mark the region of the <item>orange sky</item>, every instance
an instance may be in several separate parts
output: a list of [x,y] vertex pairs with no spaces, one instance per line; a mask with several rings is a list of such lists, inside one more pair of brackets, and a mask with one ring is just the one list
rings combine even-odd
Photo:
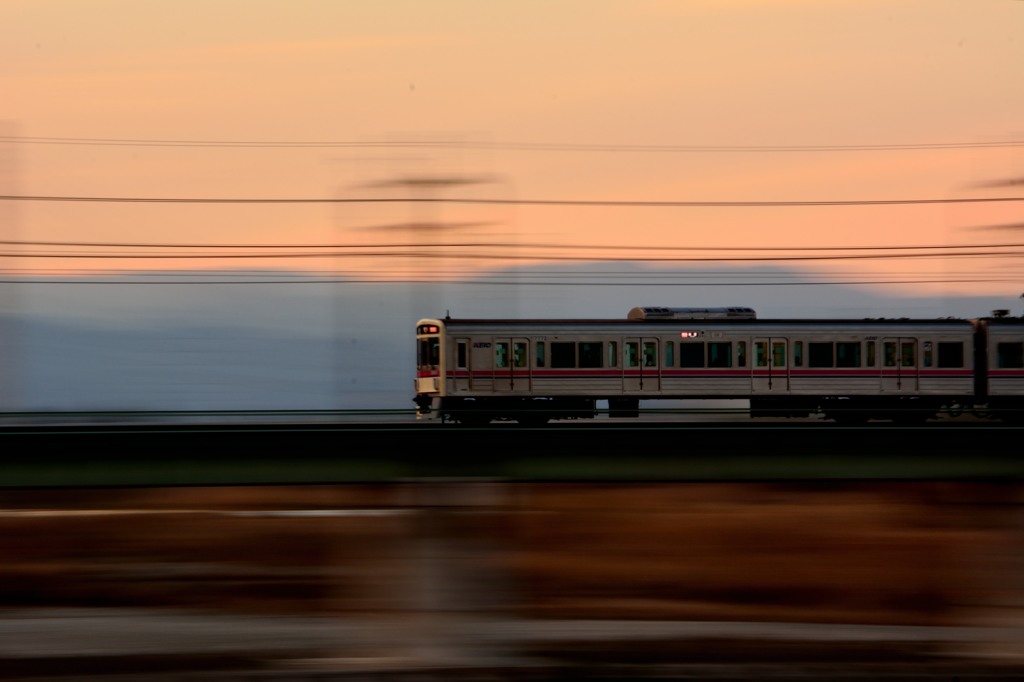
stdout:
[[[134,0],[8,0],[0,5],[5,38],[0,48],[0,165],[3,195],[120,198],[253,199],[377,199],[415,196],[410,190],[377,187],[404,178],[472,178],[475,183],[431,190],[419,196],[512,203],[233,204],[0,201],[7,239],[67,243],[272,245],[383,244],[390,254],[408,240],[513,243],[520,247],[452,248],[440,265],[406,256],[215,260],[8,258],[4,267],[44,270],[289,267],[424,276],[424,262],[446,271],[509,264],[501,260],[460,260],[457,255],[581,255],[570,247],[608,245],[652,251],[585,251],[586,255],[767,256],[765,248],[939,246],[1024,242],[1024,202],[867,205],[857,202],[1024,197],[1021,186],[983,188],[977,185],[1024,178],[1024,3],[1014,0],[830,0],[667,0],[483,3],[466,0],[343,2],[324,0],[138,2]],[[1024,259],[1012,256],[805,263],[804,267],[856,277],[949,278],[991,281],[936,284],[934,290],[1021,295]],[[853,202],[837,206],[654,206],[662,202],[823,202]],[[84,246],[21,246],[19,252],[82,255]],[[448,229],[369,229],[410,223],[442,224]],[[695,247],[750,247],[750,252],[685,251]],[[102,253],[140,253],[136,248],[101,248]],[[622,202],[627,205],[581,205],[570,202]],[[516,202],[569,202],[559,206]]]

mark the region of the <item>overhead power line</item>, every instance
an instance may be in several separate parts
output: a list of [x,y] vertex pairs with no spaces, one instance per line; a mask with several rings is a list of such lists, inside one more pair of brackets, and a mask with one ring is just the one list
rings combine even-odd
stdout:
[[712,153],[794,153],[817,152],[910,151],[1015,147],[1024,146],[1024,140],[886,144],[827,145],[737,145],[609,144],[478,141],[456,140],[417,140],[413,139],[369,141],[349,140],[332,141],[266,140],[195,140],[181,139],[54,137],[30,136],[0,136],[0,142],[19,144],[116,146],[249,148],[449,148],[553,152]]
[[[0,284],[136,285],[256,285],[348,284],[352,285],[389,283],[418,284],[449,284],[476,286],[486,285],[519,287],[526,286],[608,286],[606,280],[587,281],[499,279],[459,279],[451,280],[402,277],[398,278],[382,278],[347,276],[294,279],[213,280],[197,279],[188,281],[176,280],[131,280],[88,278],[71,276],[66,279],[35,279],[30,275],[22,279],[0,279]],[[810,286],[833,285],[845,286],[868,285],[996,283],[1020,281],[1015,278],[974,277],[960,278],[923,278],[910,277],[897,279],[880,279],[769,281],[703,281],[691,282],[669,281],[650,282],[618,281],[613,284],[618,287],[663,287],[785,286]]]
[[121,203],[206,204],[361,204],[416,203],[502,205],[632,207],[787,207],[951,204],[1024,202],[1024,197],[991,197],[922,199],[842,200],[808,201],[804,200],[752,201],[596,200],[560,200],[485,198],[369,197],[347,198],[279,198],[119,197],[46,195],[0,195],[0,201]]
[[433,250],[413,251],[383,250],[362,252],[334,251],[272,253],[195,253],[179,254],[157,253],[40,252],[18,251],[0,252],[1,258],[64,259],[93,260],[98,259],[141,260],[206,260],[344,258],[391,258],[434,259],[456,261],[516,261],[561,262],[625,261],[641,263],[754,262],[787,262],[875,260],[1023,256],[1024,251],[979,251],[973,250],[936,253],[880,253],[746,256],[736,255],[712,256],[681,256],[665,255],[651,256],[629,255],[617,258],[609,256],[586,256],[468,252],[451,253]]
[[838,252],[861,251],[941,251],[979,249],[1024,248],[1024,242],[973,244],[908,245],[872,246],[766,246],[653,246],[514,242],[428,242],[353,244],[335,243],[301,243],[283,244],[119,242],[46,241],[28,240],[0,240],[0,245],[21,246],[50,246],[100,248],[211,249],[340,249],[419,248],[437,249],[442,248],[520,247],[545,250],[566,249],[577,251],[613,251],[620,252],[639,251],[678,252],[683,251],[760,252],[804,252],[819,251]]
[[775,262],[1000,257],[1024,255],[1024,242],[977,244],[903,245],[885,246],[691,246],[660,246],[503,242],[429,242],[350,244],[327,243],[263,244],[106,242],[0,240],[0,246],[15,247],[0,253],[0,257],[24,259],[133,260],[353,259],[382,258],[436,259],[449,261],[626,262],[670,263],[675,262]]

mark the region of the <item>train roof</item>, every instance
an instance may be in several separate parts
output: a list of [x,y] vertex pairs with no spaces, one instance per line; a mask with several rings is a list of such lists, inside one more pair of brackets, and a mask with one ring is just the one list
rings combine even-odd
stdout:
[[[863,328],[867,327],[886,328],[973,328],[975,321],[959,318],[819,318],[669,318],[640,320],[617,318],[518,318],[510,319],[488,318],[433,318],[419,323],[439,322],[450,328],[533,328],[553,329],[614,328],[677,329],[682,325],[698,325],[705,328],[734,329],[748,328],[765,329],[785,327],[790,328]],[[1002,324],[1008,320],[996,320]]]
[[648,329],[677,329],[679,324],[694,323],[706,328],[729,329],[750,328],[768,330],[773,328],[808,329],[816,328],[837,330],[870,327],[880,329],[950,329],[980,326],[1010,328],[1024,326],[1024,316],[1010,316],[1008,310],[993,310],[991,314],[970,318],[948,317],[924,318],[920,317],[864,318],[842,317],[802,318],[758,318],[754,308],[739,306],[700,307],[638,306],[629,310],[625,317],[609,318],[453,318],[448,315],[443,318],[423,318],[418,324],[440,323],[452,328],[465,327],[482,331],[488,328],[496,331],[502,328],[525,330],[529,328],[542,329],[548,334],[557,329],[616,329],[631,325],[641,325]]
[[627,319],[632,320],[723,319],[756,319],[756,311],[748,307],[711,307],[707,308],[689,307],[677,307],[649,306],[647,307],[634,307],[627,313]]
[[[485,325],[549,325],[553,324],[576,325],[620,325],[630,323],[676,323],[690,321],[705,323],[736,322],[751,322],[758,326],[774,324],[801,325],[839,324],[843,325],[872,323],[893,324],[899,323],[924,324],[972,324],[972,319],[961,317],[759,317],[755,308],[741,306],[694,307],[637,306],[630,309],[625,317],[453,317],[449,314],[428,319],[446,324]],[[992,317],[979,317],[978,319],[998,318],[1001,323],[1023,318],[1005,316],[1005,311],[998,310]]]

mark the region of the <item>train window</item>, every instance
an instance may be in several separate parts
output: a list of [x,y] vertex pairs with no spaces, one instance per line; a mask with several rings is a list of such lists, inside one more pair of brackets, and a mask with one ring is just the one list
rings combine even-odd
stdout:
[[607,360],[606,367],[617,367],[619,363],[618,356],[618,342],[614,341],[609,341],[607,345],[608,350],[607,355]]
[[708,342],[708,367],[727,368],[732,366],[732,342]]
[[754,362],[756,367],[768,367],[767,342],[761,341],[756,341],[754,344]]
[[666,341],[664,345],[664,367],[674,367],[674,357],[675,341]]
[[873,341],[871,341],[866,344],[867,356],[865,366],[870,367],[875,367],[876,363],[876,343]]
[[785,367],[787,363],[786,358],[786,343],[783,341],[777,341],[772,343],[772,367]]
[[704,342],[681,342],[679,345],[680,367],[689,368],[704,367],[705,363],[704,350]]
[[535,343],[535,366],[540,368],[545,367],[545,343],[542,341]]
[[653,341],[643,341],[643,349],[644,367],[657,367],[657,344]]
[[639,367],[639,344],[635,341],[627,341],[625,344],[625,366],[628,368]]
[[500,341],[495,343],[495,368],[505,368],[509,366],[509,346],[508,342]]
[[746,341],[737,341],[737,366],[742,367],[746,366]]
[[931,367],[933,364],[933,345],[931,341],[924,341],[922,344],[922,367]]
[[808,367],[821,368],[830,368],[835,366],[833,353],[834,347],[832,342],[808,342]]
[[519,368],[523,368],[527,367],[527,343],[525,342],[517,341],[513,343],[513,362],[515,367]]
[[551,342],[551,368],[572,368],[576,367],[576,357],[575,359],[576,344],[572,342]]
[[896,347],[895,342],[889,341],[885,341],[883,344],[883,363],[885,367],[896,367]]
[[997,368],[1020,368],[1024,367],[1024,343],[1020,342],[1001,342],[997,344]]
[[903,341],[900,346],[901,350],[900,357],[901,366],[906,367],[910,367],[915,366],[915,343],[912,341]]
[[964,367],[964,344],[961,342],[938,342],[937,355],[938,367]]
[[457,345],[456,368],[463,369],[467,368],[467,341],[458,341]]
[[796,367],[803,367],[803,341],[795,341],[793,344],[793,365]]
[[603,344],[600,342],[579,342],[579,367],[584,368],[599,368],[602,366]]
[[861,346],[859,342],[836,342],[836,367],[854,368],[861,366]]

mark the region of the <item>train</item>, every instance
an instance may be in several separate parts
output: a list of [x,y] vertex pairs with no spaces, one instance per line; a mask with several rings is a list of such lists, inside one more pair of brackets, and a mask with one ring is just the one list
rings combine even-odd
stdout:
[[483,319],[423,318],[416,323],[415,401],[417,418],[474,426],[507,421],[535,427],[554,420],[640,417],[641,406],[658,405],[658,401],[749,401],[749,418],[810,418],[857,425],[873,419],[909,424],[965,414],[1003,422],[1024,422],[1024,319],[1000,309],[978,318],[764,319],[750,307],[689,307],[637,306],[620,319]]

